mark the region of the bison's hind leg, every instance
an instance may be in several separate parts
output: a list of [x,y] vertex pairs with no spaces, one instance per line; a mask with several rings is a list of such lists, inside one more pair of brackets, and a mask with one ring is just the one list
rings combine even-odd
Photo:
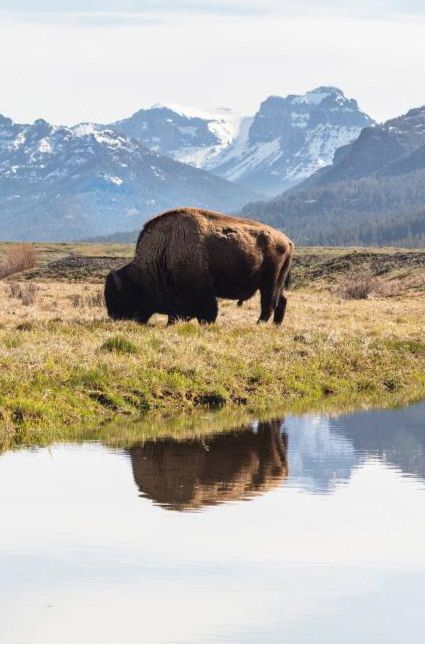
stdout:
[[281,324],[284,318],[287,304],[287,300],[286,296],[282,293],[279,297],[277,305],[275,309],[274,314],[273,322],[277,325]]
[[282,268],[276,277],[276,273],[269,276],[267,281],[266,279],[260,287],[261,303],[261,310],[258,322],[267,322],[273,313],[274,315],[273,320],[275,324],[281,324],[285,315],[287,300],[283,292],[285,279],[284,266]]
[[287,304],[287,299],[284,293],[284,289],[287,284],[290,269],[291,259],[291,255],[287,255],[279,269],[275,264],[269,271],[268,278],[263,281],[262,287],[260,287],[261,297],[261,312],[259,322],[263,321],[267,322],[274,311],[273,322],[278,325],[281,324],[284,318]]
[[272,314],[276,307],[277,303],[277,296],[275,292],[275,289],[267,287],[260,288],[261,304],[261,309],[260,316],[257,323],[264,322],[268,322]]

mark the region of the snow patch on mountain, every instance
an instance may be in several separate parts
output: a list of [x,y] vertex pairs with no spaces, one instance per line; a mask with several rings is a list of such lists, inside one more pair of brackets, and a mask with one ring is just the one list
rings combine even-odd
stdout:
[[320,125],[312,131],[306,142],[304,150],[295,155],[293,165],[288,169],[287,176],[289,181],[296,183],[311,175],[319,169],[330,164],[337,149],[351,142],[356,139],[359,133],[359,129],[355,127],[351,128],[347,127],[342,127],[337,129],[324,125]]
[[[329,94],[328,88],[317,88],[315,89],[304,94],[305,95],[294,96],[291,103],[298,104],[319,105]],[[345,100],[341,97],[337,98],[340,99]]]
[[46,154],[51,154],[53,151],[52,143],[50,138],[46,137],[40,140],[37,147],[38,152]]
[[[215,135],[220,143],[224,145],[229,145],[238,134],[240,123],[243,117],[240,113],[234,111],[229,108],[202,108],[191,106],[184,106],[177,104],[156,104],[155,107],[171,110],[183,118],[191,118],[200,119],[207,122],[208,130]],[[196,128],[193,128],[192,135],[196,135]]]
[[89,122],[76,125],[70,129],[70,132],[73,137],[83,138],[88,137],[92,137],[98,144],[105,145],[111,148],[116,148],[131,147],[130,143],[124,136],[120,136],[117,132],[109,128],[104,127],[98,124]]
[[106,179],[104,180],[112,184],[119,186],[123,184],[124,182],[125,181],[121,178],[116,176],[106,174],[102,176]]
[[17,150],[18,149],[24,145],[26,140],[25,133],[26,132],[20,132],[10,145],[10,148],[13,149]]
[[248,171],[254,168],[264,165],[272,165],[274,161],[280,157],[281,153],[280,144],[280,140],[277,138],[269,142],[255,144],[251,149],[249,156],[244,155],[240,155],[238,162],[236,157],[233,157],[233,163],[231,168],[227,173],[228,180],[236,181],[242,177]]

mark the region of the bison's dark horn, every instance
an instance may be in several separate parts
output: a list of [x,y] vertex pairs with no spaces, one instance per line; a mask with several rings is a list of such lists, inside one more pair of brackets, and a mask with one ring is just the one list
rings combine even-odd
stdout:
[[117,272],[114,271],[112,274],[112,277],[118,290],[122,290],[123,286],[122,280],[121,279],[117,273]]

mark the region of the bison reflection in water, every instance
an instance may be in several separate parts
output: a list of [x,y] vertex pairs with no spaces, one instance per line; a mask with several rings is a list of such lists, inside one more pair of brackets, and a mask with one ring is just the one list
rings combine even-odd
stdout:
[[287,435],[281,432],[281,419],[272,422],[260,423],[256,430],[250,427],[234,432],[219,434],[208,438],[179,441],[171,439],[155,442],[148,442],[130,449],[134,479],[142,495],[167,508],[181,511],[198,509],[204,506],[214,505],[238,499],[249,499],[255,495],[263,493],[279,485],[287,476]]

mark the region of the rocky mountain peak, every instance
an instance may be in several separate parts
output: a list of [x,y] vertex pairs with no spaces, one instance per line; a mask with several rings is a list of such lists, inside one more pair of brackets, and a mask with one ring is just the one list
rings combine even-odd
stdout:
[[421,107],[414,108],[410,110],[405,114],[387,121],[380,126],[383,129],[390,131],[398,131],[402,132],[415,131],[419,133],[424,131],[425,123],[425,106],[419,106]]
[[289,95],[285,98],[289,103],[313,106],[322,105],[330,106],[333,104],[340,106],[352,107],[354,109],[358,109],[357,102],[353,99],[346,98],[342,90],[333,86],[321,86],[309,91],[302,95]]
[[247,185],[253,186],[256,191],[269,195],[275,195],[294,185],[319,169],[331,163],[337,149],[353,141],[363,128],[373,124],[373,120],[359,109],[356,101],[346,97],[340,89],[333,87],[321,86],[302,95],[270,96],[263,102],[246,131],[241,130],[241,134],[223,154],[214,160],[213,171],[222,176]]
[[113,123],[110,127],[140,142],[151,150],[168,156],[179,161],[198,167],[206,168],[209,160],[221,152],[233,139],[238,126],[238,117],[228,110],[204,111],[193,108],[183,108],[179,106],[168,106],[157,103],[151,107],[140,109],[129,118]]
[[9,118],[4,116],[5,115],[0,114],[0,128],[9,127],[13,125],[13,121]]

